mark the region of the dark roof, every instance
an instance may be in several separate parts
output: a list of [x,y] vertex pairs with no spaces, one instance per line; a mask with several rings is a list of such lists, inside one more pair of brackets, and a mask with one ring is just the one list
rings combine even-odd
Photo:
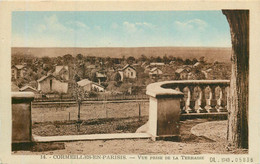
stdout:
[[121,69],[118,70],[122,70],[122,71],[129,67],[130,67],[135,70],[137,70],[135,68],[128,64]]

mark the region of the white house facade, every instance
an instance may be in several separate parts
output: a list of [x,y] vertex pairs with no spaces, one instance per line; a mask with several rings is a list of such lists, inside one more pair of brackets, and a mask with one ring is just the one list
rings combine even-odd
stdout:
[[126,66],[119,70],[119,74],[121,75],[121,81],[125,80],[123,79],[126,78],[135,79],[137,75],[136,72],[135,68],[131,66],[128,64]]

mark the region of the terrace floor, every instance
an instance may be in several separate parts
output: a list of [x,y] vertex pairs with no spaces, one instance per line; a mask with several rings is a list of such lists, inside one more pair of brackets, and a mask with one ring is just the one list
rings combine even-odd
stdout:
[[163,155],[168,154],[244,154],[248,153],[248,150],[243,150],[239,149],[233,150],[226,147],[226,129],[227,121],[210,121],[206,119],[195,119],[191,120],[186,120],[181,122],[181,142],[163,141],[152,141],[149,139],[128,139],[102,140],[82,141],[62,142],[40,143],[35,144],[32,149],[28,150],[13,151],[13,154],[28,154],[32,155],[43,154],[49,155],[56,154],[130,154],[128,155],[137,154],[144,154],[148,155],[159,154]]

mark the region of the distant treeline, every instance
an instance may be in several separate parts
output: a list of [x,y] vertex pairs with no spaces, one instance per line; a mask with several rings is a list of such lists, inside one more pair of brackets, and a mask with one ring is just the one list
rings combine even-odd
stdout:
[[127,58],[131,56],[135,58],[140,58],[141,55],[145,55],[147,57],[153,57],[153,58],[166,56],[171,57],[169,56],[175,57],[179,57],[183,59],[190,59],[204,57],[206,61],[212,62],[216,61],[223,62],[229,62],[231,55],[231,48],[227,48],[197,47],[147,47],[125,48],[118,48],[114,47],[106,48],[52,48],[54,47],[48,48],[49,47],[44,48],[16,47],[12,47],[12,55],[15,54],[31,55],[37,57],[44,57],[42,56],[55,57],[62,56],[66,54],[70,54],[75,57],[77,54],[81,54],[84,56],[106,57],[117,58],[123,58],[123,57]]

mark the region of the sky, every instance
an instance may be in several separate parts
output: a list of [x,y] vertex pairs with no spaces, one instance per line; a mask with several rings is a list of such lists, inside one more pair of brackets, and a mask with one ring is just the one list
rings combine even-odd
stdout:
[[220,10],[218,11],[77,11],[73,12],[69,11],[16,11],[12,13],[12,47],[231,47],[230,29],[227,20]]

